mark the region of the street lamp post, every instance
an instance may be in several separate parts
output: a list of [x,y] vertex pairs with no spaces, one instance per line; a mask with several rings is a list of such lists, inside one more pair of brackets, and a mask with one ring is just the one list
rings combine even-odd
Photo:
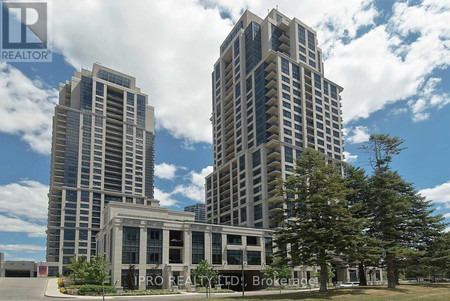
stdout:
[[242,282],[241,280],[242,286],[242,296],[246,295],[245,294],[245,281],[244,266],[243,257],[241,261],[242,271]]

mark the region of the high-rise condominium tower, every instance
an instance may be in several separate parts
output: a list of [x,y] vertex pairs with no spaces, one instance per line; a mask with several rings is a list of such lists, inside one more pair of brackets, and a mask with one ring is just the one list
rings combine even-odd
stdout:
[[220,57],[215,64],[212,76],[212,100],[213,154],[214,171],[206,179],[206,202],[207,222],[270,228],[277,226],[270,222],[270,213],[280,207],[270,205],[269,200],[274,196],[277,179],[287,177],[297,158],[305,147],[320,151],[331,161],[341,161],[343,157],[341,107],[339,94],[344,89],[323,76],[322,50],[317,47],[316,31],[295,18],[291,20],[276,10],[272,10],[264,20],[248,11],[244,13],[231,32],[220,47]]
[[154,108],[148,105],[148,97],[137,88],[135,78],[110,69],[95,63],[91,71],[83,69],[79,72],[75,72],[72,80],[60,85],[59,100],[53,119],[53,130],[47,238],[47,262],[59,262],[60,273],[63,271],[62,266],[68,263],[71,257],[84,255],[88,257],[96,253],[95,236],[100,229],[103,217],[102,209],[109,202],[124,202],[137,204],[158,205],[153,199],[154,171]]
[[184,207],[184,211],[189,212],[194,212],[195,214],[195,221],[200,222],[204,222],[206,221],[205,204],[201,203],[197,203],[199,204],[191,205]]

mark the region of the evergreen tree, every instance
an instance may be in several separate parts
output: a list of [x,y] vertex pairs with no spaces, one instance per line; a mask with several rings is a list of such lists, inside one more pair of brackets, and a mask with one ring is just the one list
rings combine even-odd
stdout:
[[274,217],[281,227],[277,232],[276,245],[281,246],[287,244],[292,265],[311,264],[320,266],[320,292],[327,291],[328,273],[328,267],[338,258],[344,260],[349,258],[355,249],[359,239],[358,235],[361,222],[352,216],[352,211],[345,200],[348,193],[341,171],[335,165],[326,163],[322,154],[311,149],[306,149],[298,161],[292,175],[280,185],[278,194],[283,198],[277,202],[282,202],[286,204],[282,213]]
[[411,183],[407,183],[398,172],[391,170],[390,165],[393,155],[397,155],[406,148],[401,147],[404,140],[384,134],[371,135],[369,141],[362,148],[371,152],[371,163],[374,170],[369,182],[370,204],[370,215],[372,223],[368,233],[372,237],[380,241],[383,249],[383,259],[387,269],[388,288],[394,288],[398,282],[399,268],[405,262],[416,256],[423,255],[427,247],[442,230],[443,226],[441,216],[432,217],[433,210],[430,209],[430,203],[420,196]]
[[135,269],[135,265],[130,264],[128,270],[126,278],[126,283],[129,290],[136,290],[136,284],[135,277],[136,279]]
[[368,233],[372,226],[372,217],[370,214],[370,199],[368,178],[365,173],[364,169],[360,168],[356,168],[351,165],[346,165],[344,171],[348,193],[346,198],[349,206],[352,207],[355,217],[361,220],[362,224],[360,235],[360,239],[356,246],[353,259],[358,265],[360,286],[364,286],[367,285],[366,271],[367,266],[378,266],[382,252],[382,248],[380,246],[380,241],[372,237]]

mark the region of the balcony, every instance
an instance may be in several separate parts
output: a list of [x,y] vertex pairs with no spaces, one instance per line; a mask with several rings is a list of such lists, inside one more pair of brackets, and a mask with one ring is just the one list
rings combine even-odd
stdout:
[[266,89],[271,89],[271,88],[276,86],[277,82],[275,79],[273,79],[269,81],[265,86]]
[[266,113],[269,114],[277,114],[278,112],[278,106],[276,105],[269,105],[271,106],[266,106]]
[[277,95],[277,91],[276,87],[271,88],[269,91],[267,91],[265,95],[267,95],[265,96],[269,98],[276,95]]
[[282,19],[278,21],[277,25],[280,29],[284,31],[288,31],[289,29],[289,22],[284,18],[282,18]]
[[276,65],[274,61],[270,62],[267,66],[266,65],[265,72],[269,72],[276,69]]
[[267,176],[270,177],[275,177],[281,174],[281,169],[279,168],[273,168],[269,170],[268,169]]
[[281,156],[281,153],[279,149],[273,149],[267,152],[267,158],[272,158]]
[[229,62],[225,62],[226,65],[225,72],[226,73],[230,72],[232,68],[232,63],[231,61]]
[[276,74],[275,70],[271,70],[265,77],[265,80],[270,81],[268,80],[276,79]]
[[269,98],[269,100],[267,100],[266,105],[277,105],[278,101],[276,96],[272,96],[274,97]]
[[266,122],[270,123],[277,122],[278,118],[278,115],[274,114],[266,114]]
[[278,132],[274,132],[272,133],[268,132],[266,133],[267,137],[266,135],[268,141],[266,142],[269,143],[273,141],[274,142],[279,139]]
[[287,35],[283,33],[279,38],[280,41],[285,43],[288,44],[289,44],[290,40],[289,36],[287,36]]
[[271,123],[267,124],[267,132],[273,132],[278,131],[278,123]]
[[281,165],[281,159],[277,158],[275,158],[268,160],[267,165],[270,168],[276,167]]

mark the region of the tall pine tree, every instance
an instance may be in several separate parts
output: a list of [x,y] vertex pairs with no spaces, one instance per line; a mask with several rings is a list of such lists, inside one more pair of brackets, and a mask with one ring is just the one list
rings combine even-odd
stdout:
[[369,231],[372,227],[373,223],[373,216],[369,213],[371,212],[370,207],[371,206],[370,199],[368,178],[365,173],[364,169],[347,164],[345,167],[344,172],[346,183],[348,190],[346,199],[350,208],[351,206],[355,217],[361,220],[362,223],[361,232],[359,233],[360,237],[356,246],[353,259],[358,265],[360,285],[364,286],[367,285],[366,271],[368,266],[378,266],[380,262],[380,258],[382,253],[382,249],[380,246],[380,241],[370,236]]
[[327,291],[328,269],[337,258],[344,260],[355,250],[359,237],[360,220],[354,218],[345,199],[347,195],[347,189],[345,185],[345,181],[339,168],[332,164],[327,164],[322,154],[307,148],[298,160],[293,174],[281,184],[279,193],[285,204],[283,211],[276,217],[281,227],[277,232],[276,244],[279,246],[288,245],[288,253],[292,265],[311,264],[320,266],[320,292]]
[[430,203],[420,196],[411,183],[407,183],[398,172],[391,170],[390,165],[393,155],[397,155],[406,148],[401,147],[404,141],[397,137],[391,137],[386,134],[370,135],[369,141],[362,148],[371,152],[371,163],[374,170],[369,182],[370,206],[369,216],[371,216],[372,222],[368,234],[380,241],[380,245],[383,249],[383,259],[387,269],[388,288],[395,288],[398,281],[398,269],[400,264],[416,256],[422,255],[428,244],[443,230],[442,216],[432,216],[433,210],[430,209]]

